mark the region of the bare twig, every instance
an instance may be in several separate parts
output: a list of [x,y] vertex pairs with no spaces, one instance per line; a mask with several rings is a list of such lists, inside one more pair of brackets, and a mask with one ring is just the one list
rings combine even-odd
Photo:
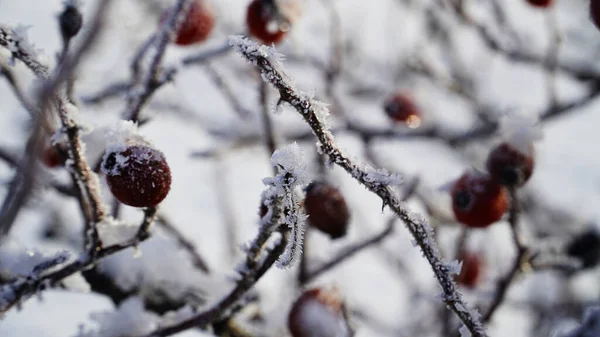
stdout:
[[183,235],[171,222],[164,214],[159,214],[157,217],[157,224],[166,231],[177,240],[178,244],[185,249],[188,253],[192,261],[193,265],[201,270],[206,273],[210,272],[209,268],[203,257],[199,254],[194,244]]
[[[137,82],[124,81],[112,83],[105,87],[97,93],[82,97],[82,103],[91,105],[101,103],[105,100],[125,93],[133,88]],[[228,44],[223,45],[215,48],[203,51],[184,57],[180,61],[182,68],[198,65],[225,54],[230,51]],[[172,78],[177,72],[177,67],[171,67],[164,73],[169,73]],[[167,83],[163,75],[163,80],[156,85],[162,85]],[[131,64],[138,66],[135,61]],[[136,70],[132,70],[132,73],[136,73]]]
[[517,250],[517,254],[515,258],[512,266],[508,273],[498,282],[495,295],[489,307],[482,317],[484,322],[489,322],[494,314],[505,298],[508,290],[513,281],[520,270],[525,257],[528,253],[528,248],[525,246],[517,228],[519,219],[520,208],[517,194],[515,189],[511,189],[511,205],[509,213],[509,223],[513,237],[513,241]]
[[356,254],[363,251],[368,248],[378,244],[393,233],[394,225],[396,218],[394,217],[388,221],[387,225],[383,231],[363,241],[349,246],[343,249],[332,259],[311,271],[309,270],[304,277],[300,279],[301,284],[307,283],[324,273],[332,269],[352,257]]
[[141,110],[148,101],[154,92],[164,83],[170,81],[175,71],[168,71],[162,74],[160,67],[168,44],[173,38],[178,26],[182,23],[185,15],[192,3],[192,0],[178,0],[170,14],[169,18],[156,35],[156,37],[149,40],[155,40],[155,53],[143,82],[141,90],[134,90],[128,102],[124,115],[125,119],[134,121],[138,121]]
[[222,75],[218,71],[216,68],[209,63],[206,63],[205,69],[207,73],[215,84],[220,90],[238,116],[243,119],[247,119],[252,116],[252,112],[244,107],[233,90],[228,84]]

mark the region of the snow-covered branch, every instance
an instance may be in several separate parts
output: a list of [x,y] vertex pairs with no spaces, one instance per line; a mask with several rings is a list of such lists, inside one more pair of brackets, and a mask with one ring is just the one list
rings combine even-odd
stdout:
[[[72,72],[86,48],[90,46],[94,36],[90,36],[86,43],[78,49],[73,57],[69,58],[70,64],[68,68],[64,63],[57,69],[52,81],[43,86],[40,94],[42,107],[45,106],[44,96],[49,95],[51,104],[56,110],[62,125],[62,131],[66,134],[68,141],[68,153],[69,159],[67,163],[74,183],[77,189],[81,206],[86,222],[86,246],[90,252],[94,252],[99,244],[95,224],[103,220],[105,212],[100,196],[98,180],[90,168],[83,155],[83,143],[80,136],[80,127],[75,121],[75,116],[78,112],[77,107],[70,103],[65,96],[55,92],[55,88],[61,83],[60,79],[65,78]],[[50,80],[50,75],[47,67],[43,66],[41,62],[37,61],[36,54],[23,33],[15,34],[14,30],[10,30],[0,27],[0,44],[10,50],[13,56],[24,63],[42,80]],[[95,22],[98,26],[101,21],[101,13],[97,13]],[[100,6],[99,10],[104,10],[108,2],[104,6]]]
[[[86,269],[96,264],[100,260],[125,249],[137,245],[150,237],[148,232],[139,231],[138,235],[123,242],[116,243],[100,249],[96,251],[95,255],[91,255],[85,252],[74,261],[67,264],[58,269],[45,273],[48,269],[48,263],[40,263],[38,268],[34,268],[27,277],[21,277],[9,283],[0,286],[0,313],[3,313],[10,309],[14,306],[24,301],[36,293],[51,287],[57,284],[69,276]],[[147,208],[145,212],[143,220],[140,226],[141,229],[153,222],[156,214],[156,208]],[[57,263],[47,260],[51,262],[50,266],[55,266]]]
[[384,205],[390,208],[405,224],[431,266],[443,292],[441,298],[456,314],[469,330],[473,336],[487,336],[478,314],[469,308],[459,292],[451,274],[449,264],[442,259],[435,241],[433,231],[421,215],[412,213],[400,200],[390,187],[390,183],[398,180],[380,171],[371,171],[364,165],[358,164],[342,153],[329,130],[326,121],[328,111],[324,104],[315,100],[311,96],[296,89],[294,83],[283,69],[280,61],[283,57],[272,48],[259,45],[244,37],[236,36],[230,38],[230,42],[237,52],[261,71],[262,78],[273,85],[280,92],[280,100],[287,102],[297,110],[312,129],[319,142],[319,150],[327,155],[330,161],[338,165],[349,173],[355,179],[381,198]]

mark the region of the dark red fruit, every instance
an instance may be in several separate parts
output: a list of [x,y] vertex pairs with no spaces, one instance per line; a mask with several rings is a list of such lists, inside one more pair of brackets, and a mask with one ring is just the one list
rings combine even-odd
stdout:
[[162,152],[145,145],[133,145],[125,148],[119,151],[114,151],[105,155],[102,165],[102,169],[106,176],[106,180],[111,191],[117,200],[124,204],[135,207],[150,207],[155,206],[161,202],[167,195],[170,189],[171,179],[170,169]]
[[481,278],[482,270],[484,267],[484,262],[482,257],[478,254],[470,252],[464,252],[459,253],[458,260],[462,260],[462,268],[460,274],[455,277],[455,280],[457,283],[466,287],[472,288],[476,287]]
[[281,17],[273,1],[257,0],[253,0],[249,5],[247,9],[247,14],[246,21],[248,30],[250,35],[266,44],[275,44],[280,42],[287,35],[287,24],[283,24]]
[[593,22],[599,30],[600,28],[600,0],[590,0],[590,16]]
[[529,180],[533,172],[535,164],[534,155],[534,149],[532,144],[528,154],[521,152],[510,145],[506,143],[502,143],[492,150],[488,156],[486,164],[487,170],[494,181],[502,185],[510,187],[521,187]]
[[[527,2],[531,5],[535,7],[545,8],[550,6],[553,2],[553,0],[527,0]],[[595,0],[591,0],[593,1]]]
[[317,288],[305,291],[296,301],[291,308],[288,317],[288,329],[293,337],[350,337],[350,332],[344,314],[344,305],[341,296],[337,290],[326,290]]
[[492,180],[489,175],[470,171],[463,174],[454,184],[451,190],[452,204],[455,216],[458,221],[469,227],[480,228],[486,227],[501,219],[508,207],[508,193],[506,189]]
[[65,161],[65,158],[54,145],[48,144],[42,151],[41,155],[41,159],[44,164],[45,165],[50,168],[55,168],[59,167],[63,165]]
[[306,197],[304,201],[304,206],[310,225],[327,234],[333,239],[337,239],[346,235],[350,218],[350,213],[344,198],[338,189],[324,182],[312,182],[306,189]]
[[390,119],[396,122],[405,123],[410,127],[415,128],[419,126],[421,121],[420,112],[413,100],[410,96],[402,92],[398,92],[387,99],[384,104],[384,110]]
[[577,236],[566,246],[566,254],[581,261],[582,265],[582,269],[587,269],[596,267],[600,261],[600,233],[594,229],[590,229]]
[[[214,15],[212,9],[206,0],[194,0],[191,5],[176,33],[175,43],[182,46],[192,45],[206,40],[212,31],[215,23]],[[167,10],[163,14],[160,21],[162,25],[169,17],[171,11]]]

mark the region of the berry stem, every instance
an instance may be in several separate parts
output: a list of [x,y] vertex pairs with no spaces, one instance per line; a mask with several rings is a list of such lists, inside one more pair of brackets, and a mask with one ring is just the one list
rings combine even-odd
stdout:
[[520,214],[520,204],[518,198],[516,188],[511,188],[509,191],[511,196],[510,200],[509,223],[511,230],[513,241],[517,251],[517,254],[509,271],[503,278],[499,280],[494,297],[488,309],[482,317],[483,322],[489,322],[496,311],[504,300],[510,286],[515,279],[520,270],[523,263],[528,254],[529,250],[525,245],[518,231],[518,225]]

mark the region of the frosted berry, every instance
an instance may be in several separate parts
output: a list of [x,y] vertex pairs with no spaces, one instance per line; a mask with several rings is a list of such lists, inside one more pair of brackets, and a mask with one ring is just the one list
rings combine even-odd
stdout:
[[[194,0],[188,10],[176,33],[176,36],[174,42],[179,45],[186,46],[198,43],[206,40],[214,28],[215,20],[213,10],[207,0]],[[168,10],[163,13],[160,20],[162,25],[169,18],[171,11]]]
[[535,165],[533,144],[530,146],[529,153],[523,153],[507,143],[502,143],[496,147],[489,153],[486,164],[487,169],[492,179],[502,185],[510,187],[520,187],[526,183],[532,175]]
[[342,297],[336,289],[330,290],[316,288],[305,291],[296,301],[291,308],[288,317],[288,329],[293,337],[350,337],[350,332],[345,318]]
[[58,18],[60,31],[62,36],[64,40],[69,40],[78,34],[82,26],[83,22],[83,18],[81,13],[77,7],[73,5],[66,5],[65,8]]
[[254,0],[248,5],[247,12],[246,23],[250,35],[266,44],[275,44],[280,42],[286,35],[290,25],[284,21],[279,13],[274,1]]
[[470,171],[463,174],[454,184],[451,190],[452,205],[455,216],[458,221],[469,227],[480,228],[486,227],[501,219],[508,207],[508,193],[506,189],[492,180],[489,175]]
[[419,126],[421,122],[420,111],[410,96],[402,92],[398,92],[387,99],[384,104],[384,110],[388,117],[394,121],[394,122],[405,123],[411,128],[415,128]]
[[155,206],[161,202],[167,195],[170,189],[171,181],[171,176],[170,169],[164,157],[163,153],[147,145],[131,145],[117,151],[113,151],[106,154],[102,163],[102,169],[106,176],[107,183],[112,193],[117,200],[124,204],[135,207],[150,207]]
[[350,213],[344,198],[340,191],[336,188],[324,182],[312,182],[306,189],[306,196],[304,202],[304,206],[308,219],[310,225],[327,234],[333,239],[337,239],[346,235],[350,218]]
[[566,254],[581,261],[583,269],[587,269],[592,268],[598,265],[600,261],[600,234],[597,230],[591,229],[574,238],[566,247]]
[[534,7],[545,8],[546,8],[553,4],[553,0],[527,0],[528,3]]
[[457,283],[466,287],[472,288],[476,287],[479,282],[481,278],[482,271],[484,267],[484,262],[482,257],[478,254],[471,252],[464,251],[459,254],[458,259],[462,261],[462,268],[460,274],[455,277],[455,280]]

